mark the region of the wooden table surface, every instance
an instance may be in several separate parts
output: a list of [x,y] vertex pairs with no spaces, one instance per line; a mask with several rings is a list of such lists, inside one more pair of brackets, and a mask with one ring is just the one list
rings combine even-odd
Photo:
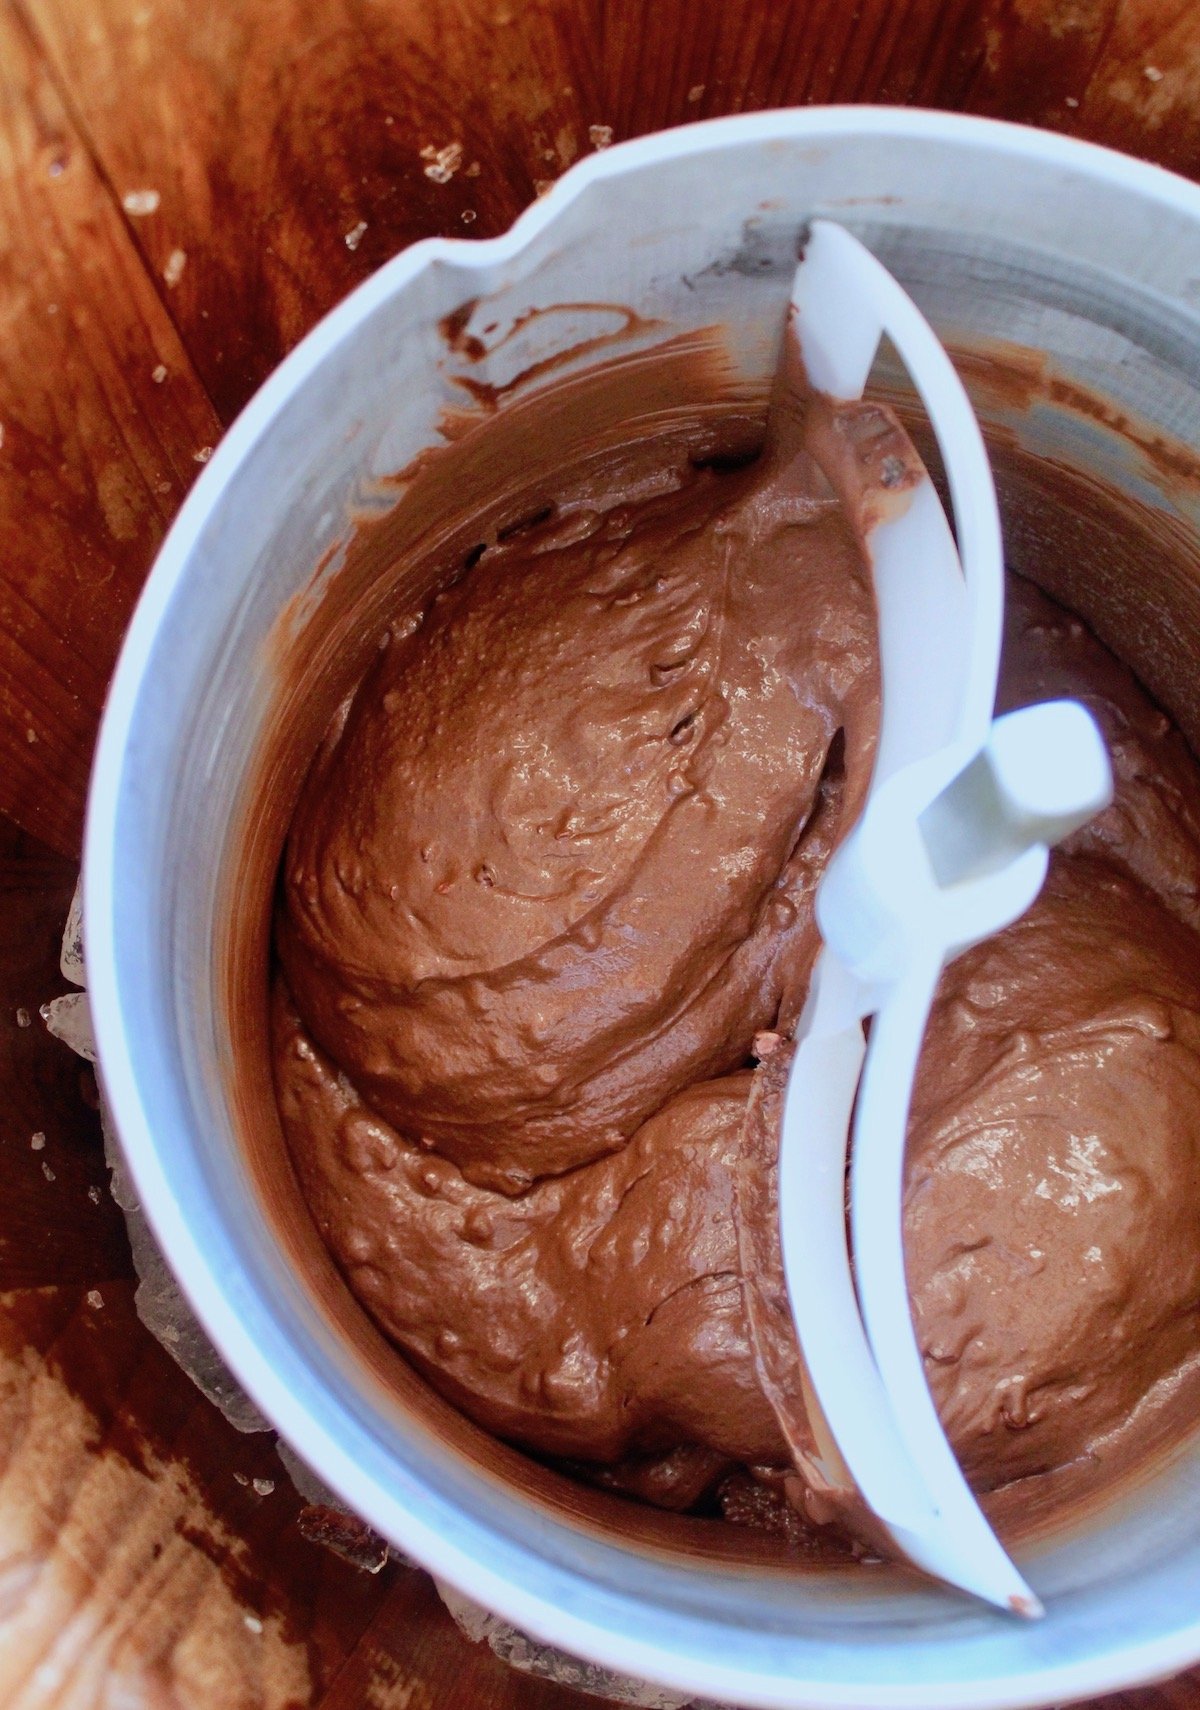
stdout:
[[[103,696],[124,627],[157,546],[210,448],[265,376],[322,313],[396,250],[424,235],[492,236],[580,154],[611,140],[724,112],[824,101],[908,102],[1013,118],[1100,140],[1200,178],[1200,7],[1188,0],[352,0],[0,0],[0,1086],[0,1701],[5,1710],[194,1710],[578,1709],[598,1701],[518,1675],[456,1633],[423,1573],[393,1565],[372,1577],[301,1536],[296,1497],[267,1437],[239,1437],[196,1392],[135,1318],[125,1229],[107,1191],[91,1075],[41,1028],[38,1006],[62,990],[56,948],[77,868],[86,779]],[[1200,1674],[1110,1701],[1141,1710],[1200,1704]]]

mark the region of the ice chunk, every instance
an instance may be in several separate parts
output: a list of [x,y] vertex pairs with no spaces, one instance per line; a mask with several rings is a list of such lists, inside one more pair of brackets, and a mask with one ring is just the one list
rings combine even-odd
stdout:
[[96,1050],[89,1006],[86,993],[81,991],[68,994],[51,1000],[40,1007],[40,1014],[48,1030],[72,1050],[91,1063],[96,1063]]
[[647,1710],[682,1710],[685,1705],[701,1710],[695,1698],[611,1671],[531,1638],[435,1577],[434,1583],[443,1602],[463,1635],[473,1642],[486,1642],[495,1655],[517,1670],[575,1690]]
[[63,935],[60,958],[60,967],[63,977],[70,983],[79,987],[86,987],[86,977],[82,925],[82,876],[79,877],[74,890]]

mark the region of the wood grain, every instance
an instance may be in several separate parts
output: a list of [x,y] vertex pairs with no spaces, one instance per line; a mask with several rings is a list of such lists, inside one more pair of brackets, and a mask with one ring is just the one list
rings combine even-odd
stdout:
[[485,1644],[469,1644],[454,1627],[427,1574],[411,1571],[397,1576],[370,1625],[315,1710],[417,1710],[608,1710],[612,1700],[584,1694],[518,1671],[499,1660]]
[[254,6],[202,7],[176,0],[4,0],[0,55],[0,234],[0,297],[21,327],[0,368],[0,616],[0,808],[64,849],[77,839],[90,745],[117,642],[154,549],[217,426],[203,393],[226,424],[286,352],[333,303],[400,247],[428,234],[482,236],[502,231],[539,189],[598,143],[725,112],[817,101],[889,100],[1006,115],[1108,141],[1189,172],[1200,172],[1200,10],[1182,0],[822,0],[786,5],[737,0],[711,7],[580,0],[257,0]]
[[[56,964],[76,867],[0,820],[0,1131],[5,1187],[0,1206],[0,1695],[6,1710],[63,1706],[217,1704],[264,1710],[309,1702],[365,1630],[388,1588],[303,1540],[295,1525],[300,1504],[267,1437],[242,1438],[203,1399],[135,1317],[133,1272],[122,1218],[109,1194],[90,1070],[47,1033],[37,1012],[41,1003],[66,988]],[[254,1478],[271,1482],[267,1497],[255,1490]]]
[[[209,445],[284,354],[325,310],[396,250],[424,235],[492,236],[581,154],[612,140],[727,112],[824,101],[911,102],[1014,118],[1080,134],[1200,176],[1200,8],[1186,0],[736,0],[709,6],[649,0],[231,0],[0,0],[0,808],[63,852],[76,848],[91,746],[114,654],[151,557]],[[517,1675],[457,1634],[425,1575],[392,1565],[376,1578],[356,1571],[300,1536],[299,1507],[267,1438],[240,1438],[196,1392],[136,1320],[124,1227],[107,1194],[87,1074],[39,1025],[37,1006],[59,990],[57,940],[74,876],[73,864],[0,822],[0,1292],[0,1696],[7,1710],[218,1710],[584,1710],[600,1701]],[[1110,1710],[1183,1710],[1200,1703],[1200,1674],[1111,1700]]]
[[[25,0],[82,125],[119,194],[150,187],[162,198],[157,213],[136,223],[136,236],[159,283],[174,251],[188,257],[177,285],[161,287],[220,414],[226,421],[317,317],[397,249],[428,234],[486,236],[504,229],[535,193],[609,132],[614,140],[720,113],[833,100],[914,103],[1005,115],[1124,145],[1184,171],[1200,171],[1200,107],[1194,99],[1200,12],[1184,0],[863,0],[781,5],[729,0],[718,6],[668,5],[659,0],[422,0],[260,0],[252,7],[199,8],[185,0]],[[459,151],[441,172],[430,153],[452,146]]]
[[92,1070],[47,1033],[39,1015],[39,1005],[69,989],[58,970],[59,945],[78,867],[0,821],[0,1151],[4,1187],[0,1202],[0,1291],[49,1284],[91,1284],[132,1275],[123,1219],[108,1193]]
[[1130,0],[1117,12],[1079,106],[1079,120],[1112,146],[1156,160],[1194,178],[1200,178],[1200,13],[1190,0]]
[[[587,120],[600,118],[587,92],[597,15],[586,5],[556,11],[541,4],[439,0],[432,4],[372,4],[370,0],[338,0],[315,7],[302,0],[262,0],[250,7],[195,8],[184,0],[106,1],[85,7],[66,1],[29,10],[118,194],[150,186],[162,197],[157,213],[138,222],[135,235],[160,282],[173,252],[187,256],[177,283],[163,290],[217,407],[227,421],[315,319],[398,248],[427,235],[482,235],[503,229],[535,193],[535,182],[556,177],[586,146]],[[457,144],[459,164],[440,166],[431,154]]]
[[[100,709],[123,629],[156,545],[197,468],[192,455],[216,436],[216,422],[111,197],[82,146],[33,43],[10,11],[0,6],[0,575],[0,808],[62,851],[77,848],[87,774]],[[161,385],[152,378],[160,364],[167,373]]]
[[[39,1025],[38,1005],[64,987],[57,968],[59,938],[74,881],[74,865],[0,821],[0,1129],[6,1191],[0,1198],[0,1703],[13,1710],[113,1710],[218,1710],[603,1710],[603,1701],[521,1675],[458,1634],[425,1574],[392,1565],[375,1579],[305,1540],[296,1526],[301,1506],[267,1436],[240,1437],[194,1388],[137,1320],[124,1226],[108,1195],[98,1128],[77,1061]],[[1183,1710],[1200,1703],[1200,1675],[1119,1697],[1110,1710]],[[46,1146],[34,1152],[28,1137],[44,1131]]]
[[462,1641],[426,1576],[394,1564],[373,1577],[306,1539],[297,1525],[303,1507],[267,1434],[242,1436],[204,1399],[139,1322],[133,1307],[134,1278],[122,1219],[109,1194],[89,1070],[44,1030],[37,1007],[66,987],[58,971],[58,945],[76,874],[72,864],[0,820],[0,1146],[6,1191],[0,1197],[0,1704],[18,1710],[310,1710],[462,1705],[470,1710],[577,1710],[578,1696],[517,1677],[488,1650]]
[[387,1589],[304,1540],[294,1524],[300,1505],[267,1437],[240,1438],[202,1401],[136,1319],[128,1282],[93,1288],[26,1290],[0,1297],[0,1667],[6,1710],[175,1705],[274,1710],[313,1703]]

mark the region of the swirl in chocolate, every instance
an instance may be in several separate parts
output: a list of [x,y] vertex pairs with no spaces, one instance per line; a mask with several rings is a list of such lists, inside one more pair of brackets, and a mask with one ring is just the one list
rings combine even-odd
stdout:
[[[745,1502],[747,1467],[765,1494],[753,1517],[779,1516],[779,1489],[806,1506],[768,1349],[751,1332],[773,1146],[750,1064],[794,1024],[815,951],[813,889],[869,777],[878,707],[873,607],[856,530],[787,423],[756,465],[722,474],[643,444],[571,502],[485,548],[381,654],[332,725],[304,786],[287,845],[276,928],[275,1077],[284,1130],[313,1216],[356,1295],[433,1383],[483,1426],[532,1451],[589,1464],[595,1476],[677,1508],[719,1485],[731,1513]],[[906,1233],[913,1307],[939,1411],[975,1486],[986,1491],[1122,1446],[1196,1365],[1200,1325],[1200,782],[1184,743],[1129,676],[1078,623],[1024,584],[1012,585],[1005,685],[1009,704],[1069,692],[1089,700],[1112,746],[1118,783],[1114,807],[1055,857],[1045,894],[1026,919],[949,970],[928,1032],[911,1127]],[[895,422],[878,410],[842,426],[897,437]]]

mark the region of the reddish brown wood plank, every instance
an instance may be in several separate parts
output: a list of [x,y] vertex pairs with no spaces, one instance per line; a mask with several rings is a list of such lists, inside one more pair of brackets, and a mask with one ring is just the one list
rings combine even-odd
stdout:
[[182,1710],[303,1710],[318,1697],[388,1591],[387,1573],[376,1581],[304,1540],[295,1523],[300,1506],[267,1436],[239,1437],[194,1390],[135,1318],[128,1282],[92,1288],[24,1290],[0,1296],[0,1678],[6,1710],[93,1710],[119,1701],[130,1710],[170,1705]]
[[[503,229],[537,189],[610,132],[617,138],[719,112],[818,100],[876,99],[970,108],[1076,131],[1200,171],[1200,13],[1178,0],[865,0],[853,9],[833,0],[783,7],[739,0],[717,7],[674,7],[637,0],[616,10],[593,0],[429,0],[267,1],[215,12],[176,0],[14,0],[48,49],[67,105],[49,85],[11,14],[0,42],[0,192],[3,230],[19,235],[0,255],[0,297],[21,325],[0,373],[0,511],[4,648],[0,655],[0,806],[63,847],[76,835],[94,718],[122,625],[158,539],[215,428],[166,316],[173,317],[225,421],[315,319],[390,253],[429,233],[483,235]],[[103,184],[70,129],[76,120],[102,168]],[[156,288],[136,268],[131,243],[139,245]]]
[[159,538],[197,469],[192,455],[216,436],[216,422],[119,214],[90,162],[23,27],[0,6],[0,690],[0,808],[62,851],[77,847],[87,775],[98,717],[123,628]]
[[1195,178],[1200,177],[1200,12],[1191,0],[1128,0],[1120,8],[1080,103],[1080,123],[1115,147],[1159,161]]
[[1091,1706],[1081,1706],[1081,1710],[1195,1710],[1200,1703],[1200,1674],[1192,1672],[1158,1685],[1111,1696],[1105,1699],[1093,1701]]
[[[46,1032],[37,1010],[46,999],[68,989],[58,970],[59,945],[77,867],[0,820],[0,1133],[6,1189],[0,1199],[0,1697],[7,1709],[54,1706],[69,1688],[98,1705],[120,1684],[131,1710],[167,1701],[199,1710],[217,1701],[256,1710],[308,1703],[339,1668],[388,1588],[303,1540],[295,1526],[300,1504],[267,1436],[242,1437],[205,1401],[134,1316],[131,1261],[123,1221],[109,1194],[89,1068]],[[228,1697],[208,1696],[208,1685],[224,1681]],[[265,1497],[253,1479],[271,1482]]]
[[[254,7],[200,8],[175,0],[25,0],[33,27],[49,46],[65,105],[10,15],[0,14],[0,318],[13,328],[0,367],[0,781],[0,800],[65,848],[74,834],[96,707],[128,608],[157,540],[216,425],[170,323],[175,320],[225,420],[320,313],[397,247],[432,232],[481,236],[502,229],[537,190],[593,144],[590,126],[610,127],[616,138],[714,113],[811,100],[878,99],[964,107],[1072,129],[1192,172],[1200,170],[1200,103],[1195,89],[1200,20],[1192,7],[1153,0],[869,0],[781,6],[738,0],[714,7],[570,0],[325,0],[260,0]],[[87,1392],[101,1468],[185,1483],[185,1501],[218,1516],[220,1572],[271,1610],[278,1595],[295,1629],[314,1641],[307,1686],[331,1710],[362,1704],[562,1707],[594,1702],[525,1681],[458,1638],[422,1575],[348,1582],[292,1548],[288,1502],[224,1488],[221,1473],[262,1450],[232,1437],[129,1317],[127,1294],[101,1282],[101,1310],[64,1296],[72,1329],[51,1342],[23,1330],[8,1350],[24,1371],[31,1349]],[[181,1703],[264,1704],[299,1680],[291,1628],[264,1625],[275,1662],[249,1661],[233,1604],[221,1603],[216,1682],[188,1672],[186,1629],[163,1620],[153,1596],[130,1595],[139,1614],[103,1654],[112,1678],[170,1685]],[[36,1197],[68,1180],[71,1165],[50,1184],[39,1169],[15,1178],[18,1231],[0,1251],[0,1278],[106,1280],[123,1261],[118,1229],[94,1237],[86,1220],[55,1246],[62,1202]],[[75,1065],[39,1034],[9,1039],[0,1015],[0,1073],[61,1114],[63,1153],[95,1165],[94,1138],[77,1125]],[[1122,1698],[1122,1710],[1177,1710],[1200,1699],[1194,1679]],[[32,935],[42,946],[28,968],[43,969],[69,883],[50,863],[45,882],[59,888]],[[110,1358],[88,1364],[62,1347],[94,1346],[98,1312],[112,1312]],[[19,1171],[27,1119],[18,1097],[2,1139]],[[124,217],[120,200],[151,191],[156,211]],[[334,1574],[327,1604],[311,1588],[324,1570]],[[18,953],[14,991],[36,983]],[[201,1561],[185,1555],[180,1571],[202,1577]]]
[[[185,257],[176,284],[161,286],[215,402],[227,421],[318,315],[398,248],[426,234],[480,235],[502,229],[533,196],[536,181],[553,178],[588,146],[587,123],[601,116],[588,97],[591,49],[597,37],[592,5],[573,5],[569,30],[562,6],[461,0],[375,5],[365,0],[262,0],[249,7],[196,8],[183,0],[99,0],[85,7],[66,1],[29,10],[118,194],[150,188],[161,197],[157,212],[136,222],[136,235],[160,282],[174,254]],[[440,165],[436,152],[458,146]]]
[[159,210],[136,223],[136,235],[160,282],[173,256],[187,256],[176,285],[160,284],[220,413],[227,420],[315,318],[396,249],[429,233],[484,236],[503,229],[534,193],[610,130],[616,139],[718,113],[813,101],[880,100],[965,108],[1057,126],[1131,148],[1183,170],[1200,170],[1200,109],[1194,97],[1200,13],[1177,0],[865,0],[854,8],[832,0],[785,6],[742,0],[702,8],[640,0],[609,8],[594,0],[329,0],[317,9],[299,0],[271,0],[214,13],[177,0],[24,0],[118,193],[155,190]]
[[397,1576],[373,1623],[314,1710],[359,1710],[366,1704],[374,1710],[547,1710],[606,1710],[612,1701],[557,1685],[511,1668],[482,1643],[468,1643],[454,1625],[428,1576],[412,1569]]
[[241,1436],[203,1398],[136,1318],[125,1224],[109,1195],[90,1070],[44,1030],[38,1006],[67,988],[58,969],[59,946],[77,867],[0,819],[0,1138],[6,1191],[0,1197],[0,1700],[7,1710],[107,1710],[118,1693],[124,1710],[296,1710],[456,1704],[474,1710],[572,1710],[597,1701],[513,1674],[488,1649],[463,1641],[423,1573],[393,1566],[372,1577],[304,1538],[296,1526],[301,1505],[267,1435]]
[[0,1197],[0,1290],[48,1284],[91,1283],[132,1274],[123,1221],[109,1194],[91,1069],[47,1033],[38,1012],[40,1004],[69,989],[58,969],[59,945],[78,867],[0,821],[0,1155],[5,1189]]

